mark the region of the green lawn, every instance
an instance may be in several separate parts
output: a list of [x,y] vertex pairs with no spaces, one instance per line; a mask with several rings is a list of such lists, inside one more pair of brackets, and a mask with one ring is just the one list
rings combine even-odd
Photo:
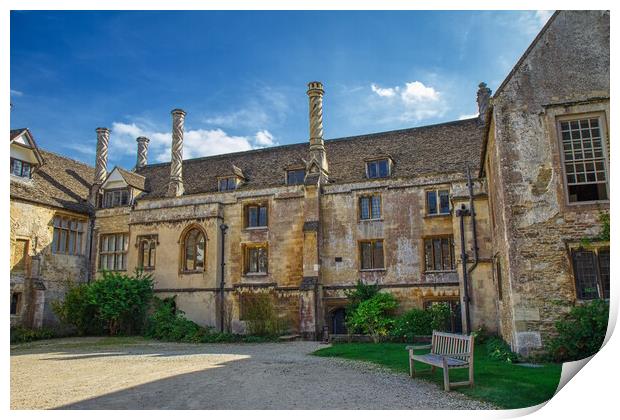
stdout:
[[[493,403],[501,408],[521,408],[536,405],[550,399],[554,394],[560,379],[561,369],[561,364],[549,364],[539,368],[533,368],[516,365],[506,362],[499,362],[488,358],[485,345],[476,346],[474,371],[475,385],[473,389],[466,387],[458,387],[453,389],[477,399]],[[406,344],[392,343],[371,344],[367,343],[351,343],[349,344],[334,344],[330,347],[316,351],[314,355],[324,357],[336,357],[373,362],[382,365],[399,372],[409,374],[408,354],[405,348]],[[443,389],[442,369],[437,368],[433,376],[430,372],[419,374],[418,378],[431,380]],[[467,380],[467,369],[457,369],[450,372],[451,382]],[[416,362],[416,368],[425,369],[431,366]],[[419,353],[427,352],[423,350]]]

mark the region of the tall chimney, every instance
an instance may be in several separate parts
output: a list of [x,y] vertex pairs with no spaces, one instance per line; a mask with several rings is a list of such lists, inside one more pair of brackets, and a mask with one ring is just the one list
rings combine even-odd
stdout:
[[137,154],[136,169],[139,169],[147,165],[148,144],[150,140],[145,137],[139,137],[136,139],[137,143]]
[[479,112],[479,119],[481,123],[485,124],[487,121],[487,112],[490,104],[491,94],[491,90],[488,88],[486,83],[480,82],[477,94],[477,100]]
[[307,93],[309,100],[309,117],[310,139],[310,158],[309,167],[307,170],[307,180],[309,175],[314,179],[318,175],[319,180],[326,182],[328,175],[328,165],[323,138],[323,96],[324,92],[322,83],[317,81],[308,83]]
[[96,128],[97,136],[96,158],[95,167],[95,176],[90,190],[89,201],[93,206],[97,206],[97,200],[99,189],[107,176],[107,167],[108,147],[110,132],[109,128]]
[[172,131],[171,160],[171,169],[167,195],[171,197],[181,196],[184,192],[182,173],[183,149],[183,143],[184,121],[186,113],[180,109],[174,109],[172,112],[172,120],[173,124]]
[[109,128],[96,128],[97,136],[96,162],[95,171],[95,176],[94,183],[99,185],[103,184],[107,175],[107,169],[108,147],[110,132]]

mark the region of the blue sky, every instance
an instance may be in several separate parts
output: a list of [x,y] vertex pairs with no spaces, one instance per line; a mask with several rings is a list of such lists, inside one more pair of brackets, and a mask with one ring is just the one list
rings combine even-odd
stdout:
[[96,139],[95,127],[105,126],[111,129],[109,164],[130,168],[135,164],[136,136],[145,135],[151,139],[148,162],[170,161],[170,110],[178,107],[187,111],[184,156],[188,158],[304,141],[308,138],[306,82],[317,79],[325,83],[324,114],[325,139],[425,125],[476,115],[475,95],[478,83],[485,80],[494,91],[552,13],[539,11],[383,12],[330,11],[326,12],[180,12],[132,11],[112,12],[11,12],[11,17],[11,128],[29,127],[41,147],[93,164]]

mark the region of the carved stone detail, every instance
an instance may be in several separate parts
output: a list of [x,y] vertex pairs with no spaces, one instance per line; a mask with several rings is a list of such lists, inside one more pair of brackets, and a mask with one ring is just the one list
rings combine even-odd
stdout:
[[168,186],[168,196],[178,196],[182,195],[184,191],[182,173],[183,149],[183,140],[185,112],[180,109],[176,109],[171,112],[173,125],[172,130],[171,161],[170,168],[171,168],[169,185]]
[[96,128],[97,136],[97,141],[96,160],[95,175],[94,184],[101,184],[104,182],[107,175],[107,169],[108,147],[109,142],[110,130],[106,128]]
[[318,166],[320,173],[321,182],[327,182],[328,166],[325,148],[323,138],[323,96],[324,92],[322,83],[316,81],[308,83],[309,111],[310,145],[310,159],[306,169],[307,174],[316,173],[316,169],[312,163]]

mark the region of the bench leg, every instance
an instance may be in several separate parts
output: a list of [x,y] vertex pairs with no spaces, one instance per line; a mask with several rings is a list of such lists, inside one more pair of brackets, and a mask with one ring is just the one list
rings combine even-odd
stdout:
[[473,360],[471,360],[469,366],[469,385],[472,389],[474,385],[474,373],[473,364]]
[[413,359],[413,350],[409,350],[409,357],[410,371],[410,375],[412,378],[415,377],[415,363]]
[[431,373],[434,374],[436,369],[435,365],[434,367],[433,365],[431,368]]
[[444,387],[445,391],[450,391],[449,372],[447,361],[444,358],[443,363],[443,371]]

